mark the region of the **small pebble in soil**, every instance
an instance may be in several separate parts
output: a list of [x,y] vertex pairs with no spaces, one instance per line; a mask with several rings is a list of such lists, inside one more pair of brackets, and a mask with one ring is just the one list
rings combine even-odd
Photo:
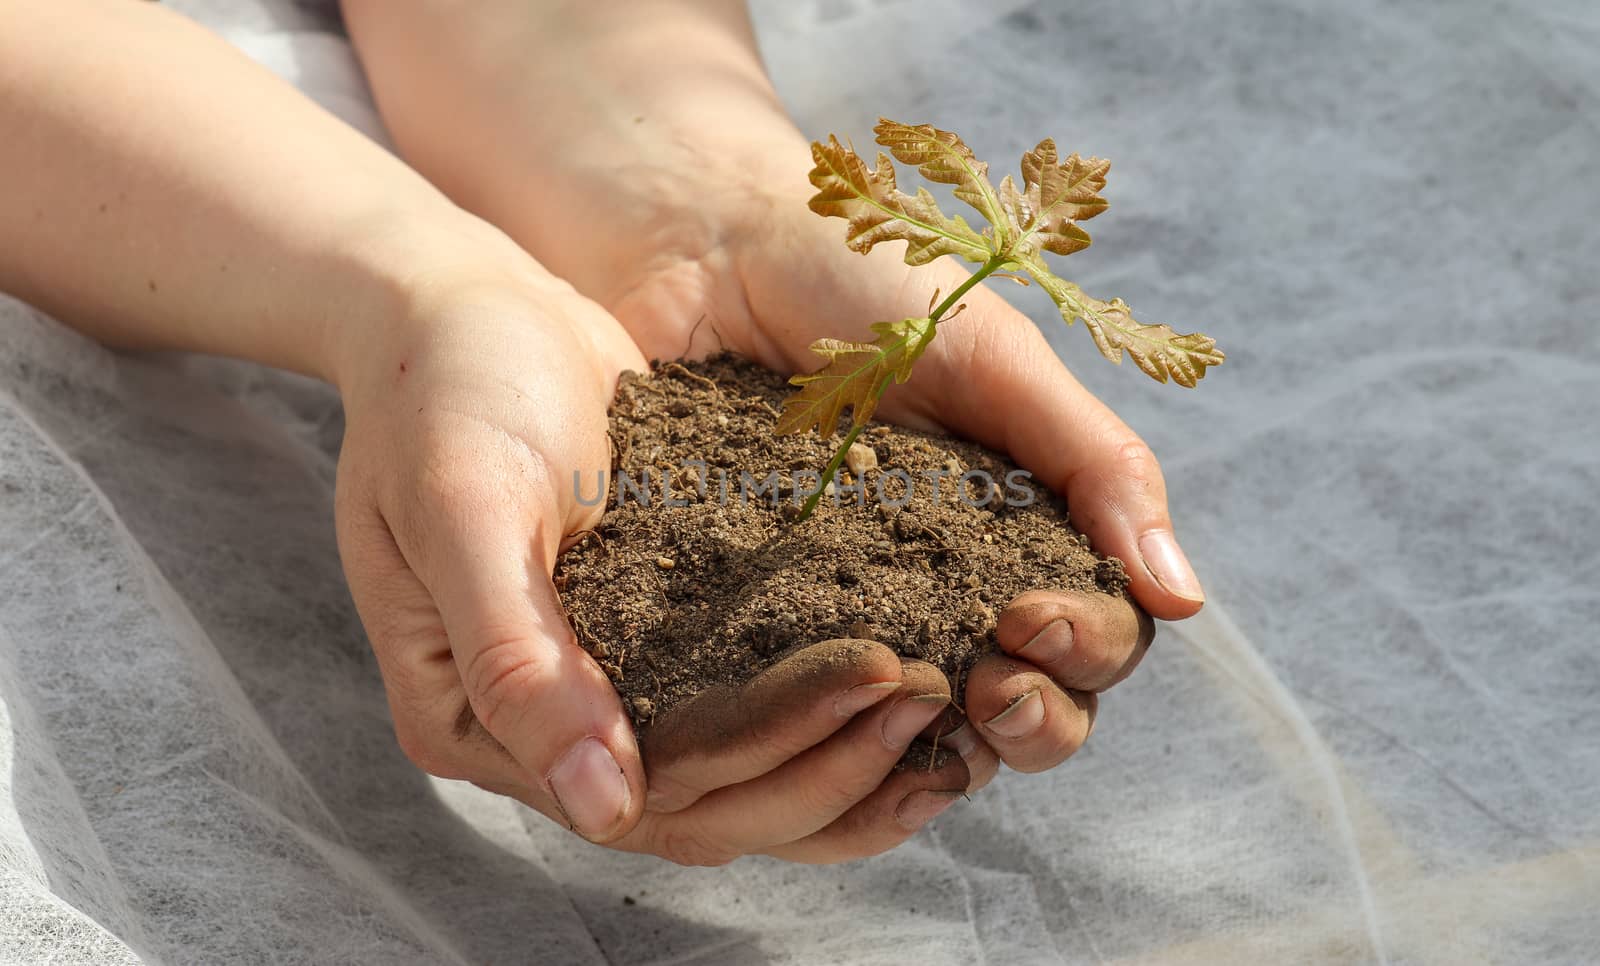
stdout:
[[866,471],[878,468],[878,460],[876,452],[871,448],[857,441],[848,448],[845,460],[845,464],[853,476],[861,479]]

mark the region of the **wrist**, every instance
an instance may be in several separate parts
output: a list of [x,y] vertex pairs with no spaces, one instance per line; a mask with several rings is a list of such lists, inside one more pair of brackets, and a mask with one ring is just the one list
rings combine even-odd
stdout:
[[390,212],[376,217],[353,232],[344,256],[354,267],[343,274],[351,281],[329,305],[315,343],[319,358],[318,373],[347,396],[369,382],[374,371],[399,365],[410,346],[435,337],[451,306],[477,300],[545,302],[571,296],[570,287],[553,276],[498,229],[468,213],[452,208],[438,213]]

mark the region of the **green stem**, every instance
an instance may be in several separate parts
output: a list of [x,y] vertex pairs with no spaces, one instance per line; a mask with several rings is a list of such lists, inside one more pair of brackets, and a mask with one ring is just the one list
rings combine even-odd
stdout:
[[974,287],[1000,268],[1007,260],[1006,255],[995,255],[988,260],[970,277],[950,293],[933,311],[930,316],[935,328],[939,322],[943,321],[945,314],[953,309],[964,295]]
[[850,447],[865,428],[865,424],[853,426],[827,466],[817,487],[808,497],[796,521],[804,521],[811,515],[824,492],[847,454]]
[[[943,321],[946,314],[954,309],[961,297],[1002,266],[1007,257],[997,254],[984,263],[979,269],[960,285],[955,288],[930,314],[931,323],[927,340],[931,341],[936,333],[938,324]],[[795,522],[802,522],[810,517],[828,485],[833,479],[851,447],[865,427],[863,423],[853,426],[828,464],[815,491],[808,496]],[[872,399],[879,400],[891,381],[886,378],[874,388]]]

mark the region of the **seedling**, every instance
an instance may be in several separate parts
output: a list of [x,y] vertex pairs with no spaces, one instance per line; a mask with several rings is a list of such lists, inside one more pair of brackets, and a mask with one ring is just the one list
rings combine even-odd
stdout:
[[989,276],[1007,277],[1027,285],[1029,277],[1053,299],[1068,326],[1081,319],[1103,356],[1120,365],[1124,352],[1150,377],[1191,388],[1226,357],[1205,334],[1179,334],[1166,325],[1137,322],[1121,298],[1101,302],[1052,272],[1044,253],[1067,255],[1090,246],[1090,236],[1078,225],[1108,207],[1102,196],[1110,161],[1073,154],[1061,161],[1054,141],[1047,138],[1021,157],[1022,188],[1008,174],[996,188],[988,179],[988,168],[956,134],[926,125],[909,125],[881,118],[875,129],[877,143],[931,182],[954,185],[954,196],[974,208],[989,225],[979,232],[961,216],[946,216],[925,187],[910,196],[898,188],[891,158],[879,152],[874,169],[834,136],[811,145],[815,166],[809,178],[818,191],[808,206],[819,215],[846,218],[848,248],[864,254],[883,241],[906,241],[905,263],[918,267],[948,253],[979,265],[978,270],[920,317],[874,323],[872,343],[820,338],[810,348],[826,361],[819,371],[790,379],[800,389],[784,401],[775,430],[780,436],[816,430],[824,440],[834,435],[845,408],[850,406],[852,426],[801,510],[800,519],[808,518],[891,382],[904,383],[942,324],[965,308],[959,299]]

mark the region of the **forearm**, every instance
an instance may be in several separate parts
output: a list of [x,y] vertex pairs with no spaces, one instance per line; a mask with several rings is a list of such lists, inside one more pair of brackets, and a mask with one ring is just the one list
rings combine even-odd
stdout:
[[458,211],[419,175],[203,29],[153,4],[54,1],[0,7],[0,222],[0,290],[17,295],[105,342],[124,347],[189,349],[244,357],[332,379],[339,364],[334,333],[386,311],[416,274],[494,242],[499,234]]
[[[347,20],[390,130],[407,159],[464,206],[489,218],[577,284],[584,265],[558,265],[559,252],[583,244],[574,227],[602,223],[603,231],[650,230],[657,226],[626,224],[629,198],[617,196],[617,186],[657,195],[678,191],[703,195],[714,178],[720,193],[767,192],[773,184],[804,187],[809,155],[768,81],[742,0],[638,0],[625,6],[558,0],[418,0],[398,5],[381,0],[343,0]],[[702,183],[652,183],[659,171],[698,172]]]
[[434,136],[440,127],[467,134],[478,146],[492,133],[496,146],[507,133],[562,146],[581,156],[589,146],[609,149],[621,143],[652,145],[663,129],[692,130],[713,138],[722,129],[728,142],[743,141],[750,132],[727,129],[727,114],[746,115],[752,106],[783,116],[762,64],[743,0],[633,0],[625,5],[570,0],[342,0],[348,24],[386,119],[406,154],[438,167],[459,155],[448,138]]

